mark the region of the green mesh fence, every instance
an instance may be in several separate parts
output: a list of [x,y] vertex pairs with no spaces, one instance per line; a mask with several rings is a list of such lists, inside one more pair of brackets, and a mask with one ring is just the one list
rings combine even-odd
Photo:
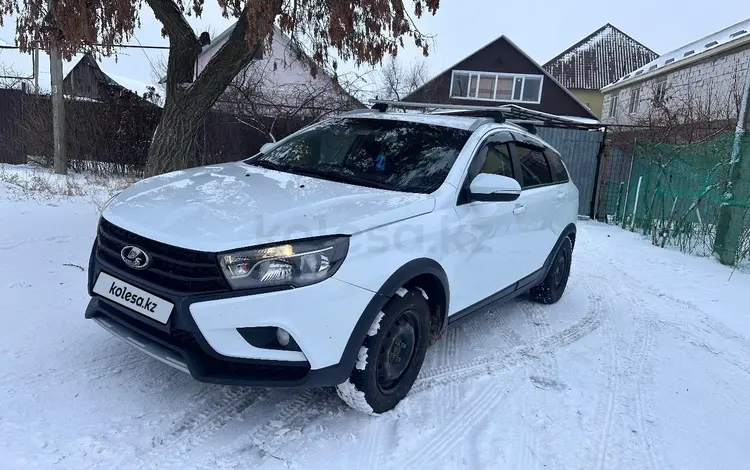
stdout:
[[[750,171],[742,172],[739,164],[730,165],[733,154],[734,133],[727,133],[704,142],[687,145],[676,145],[648,142],[638,142],[633,146],[632,173],[628,171],[631,177],[605,178],[602,188],[601,208],[608,221],[651,237],[653,244],[661,246],[674,246],[685,252],[706,256],[713,253],[719,219],[723,206],[731,205],[734,215],[732,225],[742,224],[741,230],[732,233],[735,238],[740,233],[739,251],[735,260],[739,263],[750,260]],[[739,148],[745,168],[750,167],[750,137],[746,137]]]

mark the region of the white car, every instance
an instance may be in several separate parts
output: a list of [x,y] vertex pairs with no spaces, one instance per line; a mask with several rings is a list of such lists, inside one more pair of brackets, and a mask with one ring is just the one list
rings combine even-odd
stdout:
[[205,382],[269,387],[336,386],[340,397],[355,409],[370,413],[385,413],[405,397],[416,380],[429,345],[437,341],[450,324],[497,301],[525,293],[544,304],[558,301],[566,286],[576,234],[578,193],[557,151],[520,125],[489,118],[361,110],[311,125],[244,161],[174,172],[141,181],[114,197],[103,209],[89,267],[90,302],[85,315],[136,348]]

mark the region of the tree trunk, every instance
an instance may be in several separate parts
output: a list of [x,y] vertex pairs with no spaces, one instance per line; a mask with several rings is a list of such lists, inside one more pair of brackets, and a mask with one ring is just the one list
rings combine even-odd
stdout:
[[[161,119],[154,134],[149,151],[146,172],[150,176],[197,165],[197,153],[196,138],[204,117],[234,78],[254,58],[262,57],[262,42],[257,44],[251,49],[247,43],[248,20],[244,10],[226,41],[196,78],[196,62],[202,50],[197,38],[178,5],[172,0],[147,0],[157,18],[164,26],[170,39],[165,104]],[[268,24],[271,28],[279,7],[268,11]],[[247,2],[246,9],[254,2]]]
[[200,103],[187,100],[184,105],[180,102],[171,101],[166,104],[159,124],[154,134],[153,140],[149,149],[146,171],[147,175],[152,176],[198,165],[197,135],[207,111]]

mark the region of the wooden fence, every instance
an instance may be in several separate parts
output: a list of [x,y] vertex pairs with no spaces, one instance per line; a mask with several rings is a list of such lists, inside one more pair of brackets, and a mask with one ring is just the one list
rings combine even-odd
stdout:
[[[149,146],[161,113],[161,108],[132,95],[127,97],[117,97],[105,102],[65,100],[67,153],[71,170],[85,170],[106,173],[141,173],[145,167]],[[53,155],[51,105],[49,96],[30,95],[19,90],[0,89],[0,163],[21,164],[31,160],[46,166],[52,166]],[[264,143],[271,141],[269,136],[240,122],[228,113],[212,111],[206,117],[197,137],[198,151],[193,166],[240,160],[256,153]],[[281,139],[308,123],[300,119],[274,123],[274,136]]]

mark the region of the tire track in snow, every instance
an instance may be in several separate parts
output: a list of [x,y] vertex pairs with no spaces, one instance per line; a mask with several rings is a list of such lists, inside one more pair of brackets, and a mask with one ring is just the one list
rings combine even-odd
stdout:
[[387,446],[386,439],[385,427],[393,425],[393,422],[381,416],[367,418],[373,421],[365,425],[366,427],[363,439],[365,442],[365,451],[356,450],[359,456],[357,468],[373,469],[374,470],[383,468],[387,454],[390,453],[386,449]]
[[[493,329],[489,331],[485,330],[483,332],[486,338],[500,338],[511,347],[515,347],[523,344],[521,337],[516,333],[511,324],[508,317],[514,313],[514,308],[510,308],[508,309],[495,307],[494,310],[496,313]],[[516,307],[518,303],[517,301],[506,305],[513,307]]]
[[[257,431],[243,438],[246,442],[250,437],[251,445],[242,450],[248,450],[255,447],[268,454],[272,455],[281,444],[286,442],[282,439],[275,443],[271,441],[276,437],[282,437],[286,433],[285,428],[291,428],[291,430],[299,430],[313,418],[321,415],[329,408],[334,399],[338,399],[332,391],[318,388],[311,388],[296,394],[290,399],[283,402],[278,408],[271,419],[267,420]],[[302,416],[315,401],[322,407],[309,416]]]
[[[459,393],[457,384],[453,383],[447,386],[445,397],[438,394],[434,395],[433,409],[437,409],[441,420],[450,419],[459,402]],[[453,327],[448,330],[444,339],[445,346],[439,366],[444,367],[457,363],[457,346],[460,336],[460,328]]]
[[[285,436],[294,431],[300,431],[312,420],[319,417],[327,412],[338,398],[332,390],[316,388],[302,390],[289,398],[283,398],[273,403],[276,396],[286,396],[288,391],[280,391],[274,394],[272,390],[267,390],[262,400],[255,402],[269,408],[276,408],[270,418],[254,429],[237,437],[230,436],[231,443],[224,447],[222,455],[208,454],[209,461],[195,463],[194,468],[215,468],[236,467],[240,461],[247,465],[247,455],[253,451],[258,451],[263,459],[271,458],[283,461],[288,466],[290,462],[276,455],[279,448],[292,440]],[[249,405],[234,416],[232,420],[240,420],[244,422],[253,422],[249,419],[245,419],[243,415],[255,408]],[[317,403],[318,408],[310,413],[306,413],[312,405]]]
[[[607,330],[610,339],[612,358],[610,378],[608,382],[609,398],[607,414],[603,426],[605,430],[600,439],[600,452],[597,461],[597,468],[605,468],[609,454],[610,429],[612,424],[612,412],[615,408],[624,410],[618,414],[624,421],[623,425],[627,424],[626,418],[634,419],[636,429],[630,430],[638,434],[646,462],[649,468],[658,468],[654,447],[661,447],[661,438],[652,433],[646,421],[650,415],[643,384],[653,375],[653,363],[651,358],[656,345],[653,332],[657,330],[658,314],[645,299],[633,296],[633,292],[643,293],[644,285],[620,269],[617,264],[607,253],[595,249],[590,251],[604,269],[615,273],[602,273],[598,271],[596,275],[589,274],[589,282],[595,282],[607,292],[606,296],[610,301],[617,300],[625,304],[625,311],[630,314],[626,317],[633,320],[632,338],[626,338],[616,332],[622,329],[614,326],[614,320],[610,315]],[[631,345],[627,354],[619,358],[618,344],[625,343],[628,339]],[[622,282],[615,284],[607,281],[616,278]],[[627,435],[627,429],[623,429],[619,436]],[[628,381],[620,382],[621,377],[628,377]],[[599,251],[594,256],[593,251]]]
[[472,395],[465,401],[463,410],[450,421],[446,429],[436,431],[421,449],[415,452],[402,467],[408,469],[422,467],[433,468],[436,462],[441,462],[450,451],[466,436],[473,426],[492,410],[494,402],[500,400],[505,395],[499,394],[494,384],[487,384],[478,392]]
[[649,439],[648,427],[646,423],[646,406],[644,397],[643,378],[651,375],[652,364],[650,358],[655,347],[655,343],[653,335],[653,326],[647,322],[643,322],[641,344],[636,353],[636,360],[637,370],[634,376],[636,389],[636,410],[639,435],[643,446],[646,451],[651,469],[657,469],[656,458],[654,454],[653,446]]
[[[116,354],[110,354],[90,358],[83,362],[71,363],[70,368],[62,365],[55,369],[49,369],[45,371],[37,370],[32,371],[33,375],[29,375],[20,377],[22,381],[19,385],[26,387],[41,383],[65,383],[81,379],[81,375],[87,380],[98,380],[104,377],[117,375],[136,370],[142,369],[152,363],[159,363],[154,359],[129,347],[124,347],[124,355]],[[19,378],[14,372],[0,377],[0,382],[7,381],[7,377],[14,376],[14,381]],[[82,375],[70,374],[74,368]]]
[[[554,350],[540,356],[539,360],[529,363],[527,379],[535,388],[545,390],[541,393],[533,390],[529,393],[524,393],[521,398],[519,414],[524,417],[528,410],[528,401],[535,395],[534,404],[542,409],[546,409],[550,406],[556,406],[552,401],[558,397],[550,395],[559,390],[562,386],[559,380],[559,369],[556,351]],[[551,335],[551,330],[548,312],[551,307],[536,303],[528,299],[520,299],[519,304],[520,308],[524,315],[524,319],[527,326],[531,331],[536,343]],[[533,465],[533,461],[527,461],[527,457],[539,456],[541,452],[540,446],[539,435],[534,428],[527,423],[521,422],[521,436],[519,450],[519,458],[522,468],[529,468]]]
[[515,366],[539,359],[543,355],[572,344],[596,330],[602,324],[603,314],[601,307],[602,299],[597,295],[592,295],[588,310],[579,322],[547,337],[536,343],[484,355],[462,363],[443,366],[424,371],[420,376],[412,389],[412,394],[441,385],[481,375],[497,373],[499,369],[508,370]]
[[[491,439],[491,435],[496,431],[492,424],[487,424],[494,422],[493,418],[502,419],[507,415],[507,406],[510,405],[509,400],[510,393],[518,391],[519,381],[513,381],[511,382],[504,382],[502,387],[498,387],[498,394],[503,395],[488,406],[491,408],[469,431],[466,437],[460,444],[469,443],[469,452],[464,452],[463,447],[456,451],[451,452],[457,457],[457,462],[452,462],[452,466],[447,468],[457,468],[466,467],[466,464],[461,465],[462,460],[461,457],[468,454],[469,468],[480,469],[491,467],[487,462],[482,460],[482,451],[487,449],[486,447],[482,448],[480,445],[487,442]],[[489,458],[492,462],[494,455],[488,455]]]
[[596,465],[597,470],[605,468],[607,462],[609,441],[612,424],[612,417],[618,393],[618,356],[613,327],[611,317],[608,316],[605,328],[607,334],[609,346],[609,365],[607,373],[606,398],[603,402],[605,409],[603,413],[599,412],[596,414],[603,414],[603,422],[601,426],[601,434],[599,438],[599,444],[597,452]]
[[169,434],[159,440],[152,451],[142,457],[136,468],[157,468],[176,467],[189,458],[189,452],[203,443],[224,426],[236,418],[240,413],[260,400],[268,394],[268,390],[249,389],[245,387],[231,386],[224,388],[221,392],[209,398],[207,402],[177,425]]

